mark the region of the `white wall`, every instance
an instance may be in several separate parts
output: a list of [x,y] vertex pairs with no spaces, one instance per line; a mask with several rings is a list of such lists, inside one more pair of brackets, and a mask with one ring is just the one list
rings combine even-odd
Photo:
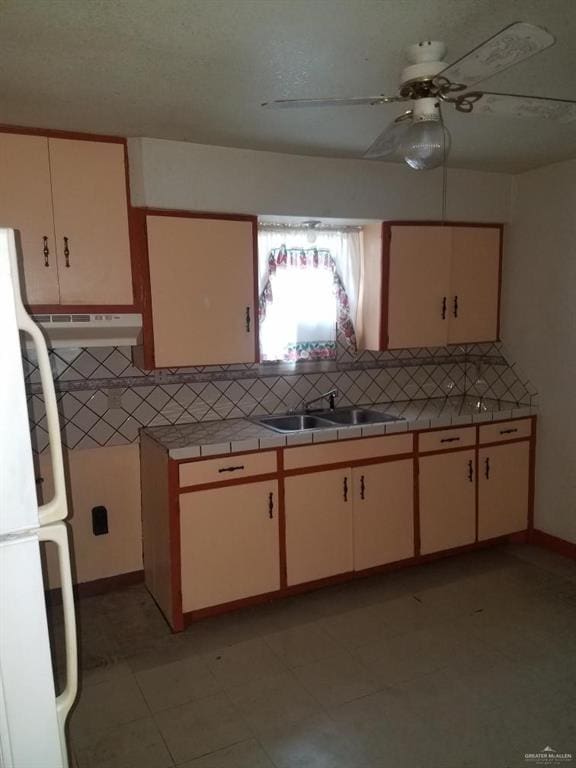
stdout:
[[505,250],[503,294],[503,339],[512,356],[537,388],[540,400],[540,415],[538,428],[535,525],[543,531],[576,543],[576,159],[528,172],[514,178],[513,189],[512,221]]
[[[144,138],[129,140],[132,198],[134,205],[207,211],[304,216],[389,219],[401,218],[440,219],[442,210],[442,171],[416,172],[404,165],[361,160],[308,157]],[[508,221],[511,175],[452,169],[448,175],[447,218],[458,220],[491,221]]]

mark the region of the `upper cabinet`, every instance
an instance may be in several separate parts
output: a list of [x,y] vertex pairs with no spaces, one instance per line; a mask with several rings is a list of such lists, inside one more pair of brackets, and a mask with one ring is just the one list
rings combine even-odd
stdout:
[[381,234],[375,224],[367,228],[365,234],[363,328],[363,347],[369,349],[392,349],[490,341],[497,340],[499,332],[499,294],[501,259],[501,227],[497,225],[397,224],[383,224]]
[[89,307],[134,305],[131,268],[125,147],[123,140],[92,141],[6,133],[0,133],[0,224],[20,230],[23,261],[23,289],[27,304],[34,306],[77,305]]
[[149,368],[255,362],[257,358],[256,243],[256,217],[197,214],[175,214],[147,213],[145,220],[149,273],[149,282],[145,285],[146,307],[144,315],[143,364]]

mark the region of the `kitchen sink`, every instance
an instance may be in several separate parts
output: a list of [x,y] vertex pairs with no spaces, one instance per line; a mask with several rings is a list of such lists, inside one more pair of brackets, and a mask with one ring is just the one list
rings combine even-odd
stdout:
[[281,433],[332,428],[343,426],[362,425],[404,420],[404,418],[366,409],[350,407],[337,409],[322,411],[315,413],[294,414],[271,416],[265,416],[253,419],[254,422]]
[[335,424],[325,419],[315,415],[305,414],[293,414],[289,415],[285,415],[261,417],[254,420],[255,422],[278,432],[291,432],[334,427]]
[[377,412],[369,409],[351,407],[349,408],[341,408],[330,411],[321,412],[319,416],[339,425],[360,425],[381,423],[404,420],[400,417],[389,414]]

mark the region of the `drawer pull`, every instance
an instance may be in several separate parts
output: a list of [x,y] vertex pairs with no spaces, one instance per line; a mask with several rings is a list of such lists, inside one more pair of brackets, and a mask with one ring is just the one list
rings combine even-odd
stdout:
[[454,318],[458,318],[459,305],[458,304],[458,295],[454,295],[453,306],[453,314]]
[[500,430],[500,433],[501,435],[514,433],[518,431],[518,428],[510,428],[508,429]]
[[365,500],[365,478],[363,474],[360,479],[360,496],[361,500]]
[[43,247],[44,265],[45,267],[49,267],[49,253],[48,238],[47,236],[43,236]]
[[459,441],[462,438],[458,437],[452,437],[448,438],[444,438],[439,441],[442,443],[447,443]]
[[268,510],[268,514],[270,519],[273,519],[274,504],[274,500],[273,493],[271,492],[269,493]]
[[251,319],[250,306],[247,306],[245,312],[245,324],[246,332],[249,333],[251,329]]
[[68,268],[70,267],[70,255],[69,240],[68,236],[63,238],[64,244],[65,267]]
[[348,481],[346,475],[343,480],[343,498],[346,503],[348,500]]
[[444,321],[446,319],[447,305],[447,300],[446,296],[444,296],[442,302],[442,312],[441,316]]
[[489,479],[490,475],[490,461],[488,457],[485,460],[485,478],[488,479]]
[[219,469],[218,470],[219,473],[228,472],[232,472],[245,469],[244,465],[239,465],[237,466],[224,467]]
[[472,460],[468,460],[468,478],[470,482],[473,482],[473,465]]

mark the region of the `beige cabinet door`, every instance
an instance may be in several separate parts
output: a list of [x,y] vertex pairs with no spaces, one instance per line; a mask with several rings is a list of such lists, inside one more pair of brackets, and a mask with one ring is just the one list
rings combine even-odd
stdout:
[[124,146],[118,143],[49,138],[48,142],[51,168],[54,217],[59,269],[60,299],[62,304],[112,305],[129,305],[133,303]]
[[391,231],[388,300],[388,347],[392,349],[428,346],[441,346],[446,344],[448,336],[448,312],[451,254],[451,228],[442,226],[416,226],[392,226]]
[[255,324],[257,320],[254,304],[254,266],[253,221],[242,221],[149,215],[147,219],[147,227],[155,359],[155,367],[168,367],[249,362],[255,362]]
[[278,486],[275,480],[188,493],[180,496],[182,597],[183,612],[196,610],[277,590],[280,586],[278,509]]
[[351,472],[348,468],[288,477],[285,482],[287,582],[289,586],[353,571],[353,547],[352,514],[353,501]]
[[507,444],[479,449],[479,495],[478,538],[483,540],[525,530],[528,524],[530,449],[530,442]]
[[0,133],[0,226],[18,229],[20,233],[21,255],[23,264],[22,287],[25,302],[30,305],[59,303],[58,268],[55,243],[48,143],[47,137]]
[[419,457],[419,506],[421,555],[473,543],[476,537],[475,500],[475,451],[469,450]]
[[414,526],[413,463],[412,459],[408,459],[360,467],[352,469],[353,496],[354,566],[356,571],[408,558],[414,556]]
[[448,343],[467,343],[496,340],[498,336],[498,320],[500,265],[500,229],[495,227],[452,227],[452,258],[449,308]]

